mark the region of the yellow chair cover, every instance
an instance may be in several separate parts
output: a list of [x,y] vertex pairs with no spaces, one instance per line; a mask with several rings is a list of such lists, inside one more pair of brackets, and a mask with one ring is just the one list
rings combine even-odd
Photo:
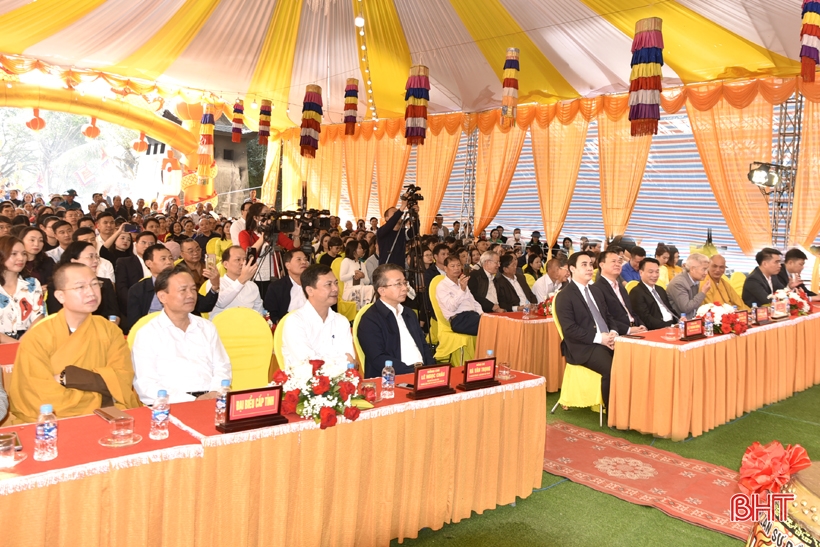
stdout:
[[284,359],[282,352],[283,334],[283,330],[284,322],[289,318],[290,312],[280,319],[273,333],[273,350],[277,361],[277,365],[280,370],[284,370],[285,366]]
[[211,238],[206,245],[206,253],[215,255],[216,259],[217,268],[221,276],[225,275],[225,269],[222,263],[222,256],[225,250],[232,246],[232,240],[223,240],[219,238]]
[[638,285],[639,281],[635,280],[627,282],[626,286],[626,290],[629,292],[636,286]]
[[161,312],[153,312],[139,319],[132,327],[127,337],[127,342],[130,350],[132,349],[136,334],[138,330],[151,320],[157,316]]
[[323,255],[327,253],[322,252],[320,253],[318,253],[315,257],[315,263],[318,264],[320,263],[320,260]]
[[361,308],[356,315],[353,324],[353,339],[355,348],[359,361],[359,367],[363,378],[364,376],[365,356],[358,339],[358,329],[361,317],[365,311],[369,309],[374,303],[369,303]]
[[741,272],[735,271],[731,277],[730,284],[735,291],[738,295],[742,295],[743,288],[747,275]]
[[232,390],[241,390],[262,387],[268,384],[268,374],[273,347],[273,338],[270,328],[264,318],[253,309],[236,307],[223,311],[214,318],[213,323],[217,330],[220,338],[230,359],[232,371]]
[[[468,361],[473,359],[475,355],[476,345],[476,336],[467,335],[453,332],[449,321],[444,317],[436,297],[436,291],[438,284],[445,278],[442,276],[437,276],[431,281],[429,289],[430,298],[438,324],[437,328],[439,343],[434,357],[438,362],[448,358],[453,366],[460,366],[462,359],[460,350],[463,348],[463,360]],[[456,354],[455,361],[452,354]]]
[[[205,296],[207,293],[208,281],[204,282],[206,283],[203,283],[198,292],[200,295]],[[201,317],[205,319],[209,319],[209,313],[201,313]]]
[[350,322],[355,320],[357,311],[355,302],[342,300],[342,295],[344,292],[344,284],[340,278],[340,273],[342,258],[336,258],[332,263],[331,268],[338,281],[339,290],[338,295],[338,303],[337,305],[338,313],[346,317]]
[[438,332],[438,321],[434,318],[430,318],[430,338],[433,345],[438,345],[439,341]]
[[536,280],[535,280],[534,276],[528,273],[525,273],[524,276],[530,289],[534,286]]
[[[602,427],[602,415],[603,401],[601,391],[601,375],[583,366],[567,363],[564,373],[559,399],[552,411],[559,405],[570,407],[584,408],[590,407],[593,411],[599,411],[599,422]],[[563,340],[563,332],[555,311],[555,303],[553,299],[551,311],[554,323],[561,339]]]

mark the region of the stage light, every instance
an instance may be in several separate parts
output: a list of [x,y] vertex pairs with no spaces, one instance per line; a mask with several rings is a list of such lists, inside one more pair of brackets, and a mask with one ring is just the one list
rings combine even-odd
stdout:
[[759,187],[764,188],[775,188],[780,182],[780,177],[778,171],[778,166],[767,163],[754,163],[750,165],[750,170],[747,176],[749,181]]

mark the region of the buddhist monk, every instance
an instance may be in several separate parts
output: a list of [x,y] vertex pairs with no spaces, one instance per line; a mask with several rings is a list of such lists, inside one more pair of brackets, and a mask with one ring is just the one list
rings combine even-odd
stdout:
[[711,281],[711,287],[707,292],[703,302],[706,303],[712,303],[717,302],[721,304],[736,305],[740,311],[749,310],[749,308],[744,302],[724,276],[726,269],[726,262],[723,256],[716,254],[711,257],[707,271],[708,275],[700,284],[701,289],[707,281]]

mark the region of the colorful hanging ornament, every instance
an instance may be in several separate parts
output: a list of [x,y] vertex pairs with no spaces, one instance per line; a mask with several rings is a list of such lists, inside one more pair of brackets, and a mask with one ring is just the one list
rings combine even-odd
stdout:
[[301,129],[300,133],[301,137],[300,141],[301,153],[302,157],[314,158],[319,145],[319,138],[321,130],[322,110],[323,103],[321,93],[321,87],[316,85],[307,85],[306,90],[303,107]]
[[272,108],[272,104],[270,100],[262,99],[260,107],[258,141],[259,145],[267,145],[270,132],[270,128]]
[[519,48],[508,48],[503,71],[502,96],[502,106],[501,110],[503,127],[510,127],[514,126],[517,112],[518,94],[518,73],[520,69],[519,62]]
[[197,151],[198,159],[197,175],[199,185],[206,185],[209,183],[211,166],[214,161],[214,105],[205,103],[201,120],[199,146]]
[[420,64],[410,67],[410,74],[406,86],[405,99],[406,103],[405,122],[405,135],[408,145],[424,144],[427,126],[427,112],[430,86],[429,81],[429,68]]
[[815,74],[816,66],[820,61],[820,2],[817,0],[803,0],[802,9],[801,48],[800,54],[801,60],[801,74],[804,82],[811,83],[815,82]]
[[237,99],[233,107],[232,128],[232,142],[237,143],[241,142],[243,122],[244,122],[244,107],[242,99]]
[[91,139],[95,139],[101,134],[100,129],[96,126],[97,118],[95,117],[91,117],[90,124],[84,125],[81,130],[82,134],[87,138]]
[[346,85],[344,97],[345,97],[344,115],[345,131],[345,135],[355,135],[355,125],[357,120],[358,98],[358,79],[353,78],[349,78]]
[[142,153],[147,151],[149,146],[145,139],[146,139],[146,135],[143,131],[140,134],[139,140],[132,142],[132,148],[138,153]]
[[45,128],[46,124],[45,120],[39,116],[39,108],[34,108],[33,111],[34,117],[26,123],[26,126],[33,131],[37,132]]
[[663,58],[662,51],[664,47],[662,33],[662,19],[654,17],[640,20],[636,23],[635,35],[632,46],[633,55],[631,63],[632,69],[630,77],[629,112],[632,136],[641,136],[657,134],[658,124],[660,117],[660,99]]

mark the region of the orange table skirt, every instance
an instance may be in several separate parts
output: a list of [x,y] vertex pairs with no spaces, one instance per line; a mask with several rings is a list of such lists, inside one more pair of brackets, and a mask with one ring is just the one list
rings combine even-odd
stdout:
[[479,326],[476,349],[476,356],[484,356],[487,350],[493,350],[498,362],[508,362],[513,370],[519,370],[542,376],[546,379],[546,388],[548,392],[556,392],[560,390],[566,363],[560,348],[561,341],[553,319],[541,317],[525,321],[521,312],[511,313],[483,314]]
[[691,436],[698,436],[743,414],[789,397],[820,382],[820,355],[817,351],[817,341],[820,337],[820,313],[755,328],[740,336],[726,335],[687,344],[663,342],[659,331],[649,332],[644,340],[617,338],[614,354],[608,424],[621,429],[631,429],[678,441]]

